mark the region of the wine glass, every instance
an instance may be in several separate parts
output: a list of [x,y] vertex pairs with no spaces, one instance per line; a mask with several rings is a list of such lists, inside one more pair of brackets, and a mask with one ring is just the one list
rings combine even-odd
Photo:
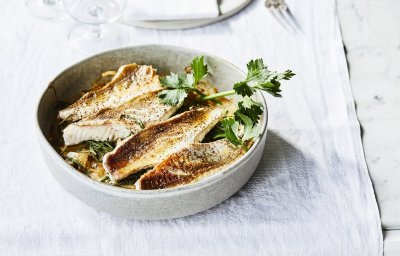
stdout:
[[61,0],[26,0],[25,4],[32,16],[42,19],[52,21],[57,21],[65,19],[67,16],[64,10],[63,5]]
[[121,15],[125,6],[125,0],[63,0],[64,8],[69,15],[76,20],[82,23],[71,30],[68,37],[69,42],[71,46],[84,53],[94,53],[105,49],[109,49],[124,43],[124,34],[119,31],[118,27],[109,25],[108,24],[118,19]]

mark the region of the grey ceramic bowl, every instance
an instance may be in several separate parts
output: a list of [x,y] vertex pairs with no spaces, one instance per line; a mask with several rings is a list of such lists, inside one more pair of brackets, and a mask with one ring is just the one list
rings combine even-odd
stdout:
[[39,102],[37,110],[38,137],[43,156],[50,172],[63,187],[77,198],[96,209],[118,216],[129,218],[150,220],[176,218],[194,214],[210,208],[227,199],[240,189],[250,178],[257,166],[263,153],[266,138],[267,108],[265,101],[261,93],[256,93],[255,99],[263,104],[265,110],[261,120],[262,127],[260,136],[248,152],[229,167],[218,173],[196,183],[178,188],[144,191],[136,191],[107,185],[92,180],[67,164],[51,145],[51,127],[56,121],[58,101],[71,102],[76,100],[82,90],[88,88],[93,80],[103,71],[116,69],[120,66],[127,63],[150,64],[157,68],[159,73],[171,72],[182,73],[184,67],[188,65],[195,56],[204,55],[211,74],[209,78],[221,91],[231,89],[232,84],[242,79],[245,74],[231,63],[206,53],[184,48],[162,45],[145,45],[119,49],[99,54],[84,60],[70,67],[59,74],[50,84],[43,94]]

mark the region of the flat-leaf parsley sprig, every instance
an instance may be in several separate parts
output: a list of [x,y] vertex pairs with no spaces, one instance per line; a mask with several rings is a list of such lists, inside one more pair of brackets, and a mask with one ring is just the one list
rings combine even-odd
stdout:
[[187,96],[189,91],[193,91],[200,95],[201,97],[205,97],[206,95],[196,88],[196,86],[200,80],[206,77],[208,73],[207,65],[204,65],[204,57],[197,57],[191,62],[192,73],[179,75],[172,72],[170,75],[160,78],[160,81],[163,87],[168,88],[159,93],[159,97],[164,104],[173,105],[180,105],[184,100]]
[[275,71],[270,71],[266,65],[264,64],[262,59],[257,59],[255,60],[251,60],[247,65],[247,75],[245,80],[237,83],[233,85],[233,90],[226,91],[210,95],[203,98],[203,100],[208,100],[231,95],[238,94],[242,96],[252,96],[257,89],[262,90],[276,97],[281,97],[280,91],[281,80],[290,80],[295,74],[291,70],[287,70],[283,73],[279,73]]
[[233,116],[226,117],[220,121],[217,132],[214,138],[226,138],[236,146],[242,145],[247,150],[247,142],[259,134],[259,128],[258,123],[263,112],[262,104],[253,100],[251,97],[256,90],[262,90],[276,97],[281,97],[281,93],[280,85],[283,80],[290,80],[295,74],[290,70],[280,73],[268,69],[262,59],[251,60],[247,65],[247,73],[246,78],[242,81],[235,83],[232,90],[206,95],[196,88],[199,81],[207,76],[208,72],[207,65],[204,64],[204,56],[195,58],[191,63],[192,73],[184,75],[179,75],[172,73],[168,76],[161,78],[161,83],[166,89],[159,94],[161,101],[166,104],[173,105],[181,104],[191,90],[200,96],[200,101],[214,100],[226,96],[237,94],[244,98],[238,102],[238,107]]

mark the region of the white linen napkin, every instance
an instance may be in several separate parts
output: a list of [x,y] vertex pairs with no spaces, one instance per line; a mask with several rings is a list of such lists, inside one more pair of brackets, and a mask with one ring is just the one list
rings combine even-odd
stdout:
[[123,17],[124,21],[133,21],[166,20],[173,20],[196,19],[217,17],[219,13],[217,2],[217,0],[147,0],[132,0],[127,2]]

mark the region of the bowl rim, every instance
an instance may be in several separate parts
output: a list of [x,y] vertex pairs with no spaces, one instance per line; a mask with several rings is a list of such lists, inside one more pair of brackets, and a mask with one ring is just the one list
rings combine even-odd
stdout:
[[200,50],[183,47],[164,44],[145,44],[125,47],[101,52],[83,59],[71,65],[63,70],[55,76],[41,94],[36,106],[36,113],[35,124],[38,134],[39,143],[42,147],[49,155],[53,159],[61,164],[63,171],[77,180],[86,184],[94,189],[111,195],[129,197],[159,197],[170,196],[174,194],[195,191],[210,186],[236,171],[240,171],[240,169],[257,151],[261,143],[263,137],[266,136],[268,119],[268,107],[263,93],[259,91],[254,92],[258,97],[260,102],[263,106],[264,110],[262,118],[261,129],[260,133],[253,145],[247,152],[227,167],[220,171],[196,182],[178,187],[152,190],[136,190],[109,185],[92,179],[84,174],[78,171],[66,162],[57,152],[47,140],[39,124],[39,108],[43,98],[49,88],[56,79],[64,73],[78,65],[102,55],[120,51],[148,47],[174,49],[183,52],[193,53],[218,60],[234,68],[237,72],[246,75],[239,67],[224,59]]

